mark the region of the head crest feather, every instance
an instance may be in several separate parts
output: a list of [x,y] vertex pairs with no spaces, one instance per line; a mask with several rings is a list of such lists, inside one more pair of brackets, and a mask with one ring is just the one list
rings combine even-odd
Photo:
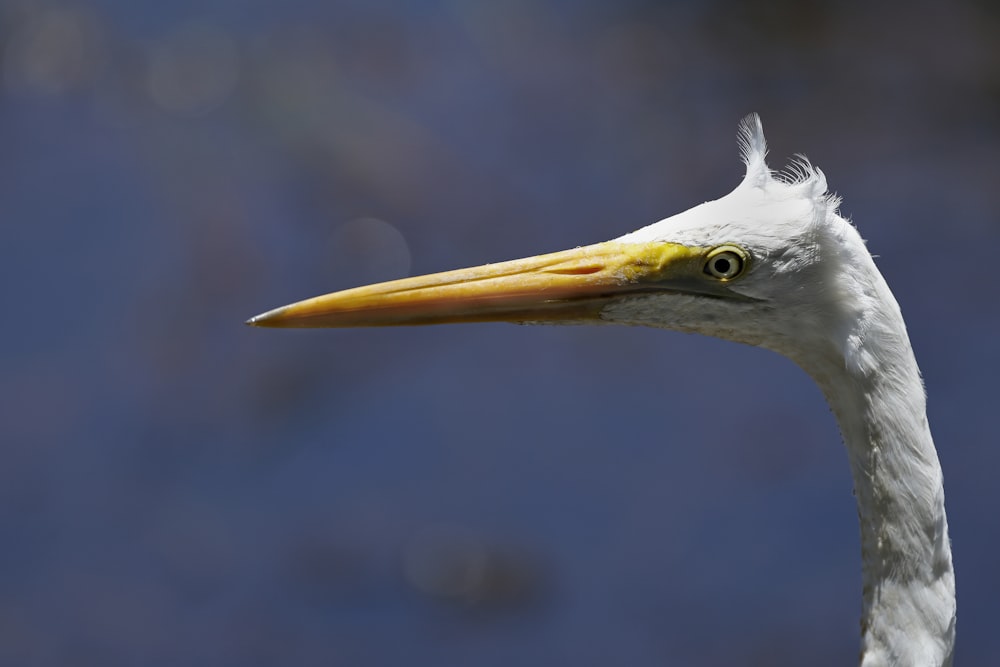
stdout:
[[771,177],[770,171],[766,164],[767,146],[763,131],[761,119],[757,113],[751,113],[741,120],[739,127],[738,138],[742,160],[746,166],[746,172],[745,181],[755,186],[763,186]]
[[784,169],[778,172],[772,172],[766,164],[767,146],[760,118],[757,113],[751,113],[740,122],[738,137],[742,160],[746,166],[746,175],[740,187],[776,188],[780,184],[787,187],[786,192],[794,192],[810,198],[835,212],[840,202],[839,197],[828,192],[825,175],[803,155],[797,154]]

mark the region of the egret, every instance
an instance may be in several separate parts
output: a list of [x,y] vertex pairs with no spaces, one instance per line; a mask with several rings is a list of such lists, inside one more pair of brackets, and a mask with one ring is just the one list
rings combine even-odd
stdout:
[[746,177],[731,193],[607,242],[512,261],[404,279],[332,293],[278,308],[252,318],[247,324],[271,327],[349,327],[497,321],[524,323],[611,323],[648,326],[703,334],[770,349],[793,360],[818,383],[837,420],[848,454],[860,522],[863,586],[860,663],[865,667],[951,665],[956,622],[955,582],[944,501],[942,472],[927,421],[925,392],[900,309],[855,227],[838,213],[840,198],[829,192],[824,173],[799,156],[785,172],[772,172],[765,163],[766,145],[759,117],[751,114],[740,125],[739,136]]

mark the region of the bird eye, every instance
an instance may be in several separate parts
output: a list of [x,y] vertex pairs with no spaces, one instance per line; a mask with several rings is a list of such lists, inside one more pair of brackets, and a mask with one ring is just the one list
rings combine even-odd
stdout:
[[721,246],[710,253],[705,264],[704,271],[708,275],[720,280],[727,281],[734,279],[743,273],[747,264],[747,255],[743,250],[734,246]]

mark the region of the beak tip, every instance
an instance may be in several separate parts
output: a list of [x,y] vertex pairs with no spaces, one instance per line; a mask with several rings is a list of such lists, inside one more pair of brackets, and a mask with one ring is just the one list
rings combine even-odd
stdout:
[[245,321],[245,324],[249,326],[260,327],[268,327],[281,326],[278,322],[284,308],[277,308],[254,316]]

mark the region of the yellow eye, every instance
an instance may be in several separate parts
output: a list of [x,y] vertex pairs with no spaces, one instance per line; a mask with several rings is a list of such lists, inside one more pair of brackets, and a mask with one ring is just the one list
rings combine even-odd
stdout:
[[740,248],[728,245],[718,247],[709,253],[704,268],[706,274],[722,281],[732,280],[740,276],[744,271],[748,262],[747,252]]

